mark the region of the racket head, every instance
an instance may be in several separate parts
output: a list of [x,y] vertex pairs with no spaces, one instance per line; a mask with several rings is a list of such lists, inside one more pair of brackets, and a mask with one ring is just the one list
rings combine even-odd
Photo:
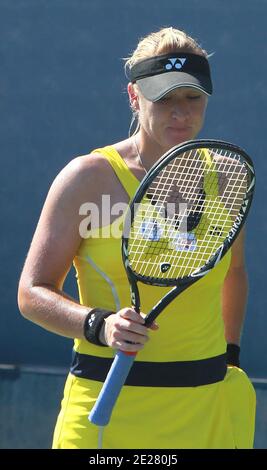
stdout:
[[216,140],[193,140],[174,147],[162,156],[150,170],[142,181],[129,206],[125,219],[122,240],[122,257],[129,280],[160,286],[170,286],[188,284],[205,275],[216,265],[229,249],[238,235],[247,217],[252,200],[255,184],[255,173],[252,160],[242,148],[228,142]]

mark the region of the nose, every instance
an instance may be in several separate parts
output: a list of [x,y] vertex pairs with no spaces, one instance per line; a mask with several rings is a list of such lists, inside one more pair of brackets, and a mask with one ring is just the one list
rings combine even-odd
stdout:
[[181,101],[178,102],[178,101],[173,104],[171,112],[172,118],[178,120],[183,120],[189,117],[189,108],[186,103],[185,103]]

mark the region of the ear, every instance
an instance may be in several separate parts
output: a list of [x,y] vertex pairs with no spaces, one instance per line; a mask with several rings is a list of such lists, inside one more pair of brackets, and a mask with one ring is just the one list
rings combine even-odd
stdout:
[[138,93],[136,87],[133,83],[129,82],[127,88],[130,105],[133,111],[139,111],[139,98]]

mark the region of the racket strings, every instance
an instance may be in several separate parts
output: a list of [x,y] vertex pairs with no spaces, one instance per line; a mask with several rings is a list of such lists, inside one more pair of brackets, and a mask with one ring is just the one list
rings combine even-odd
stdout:
[[[231,229],[239,213],[248,185],[247,171],[245,166],[238,154],[216,148],[209,150],[210,162],[202,154],[202,150],[193,150],[175,158],[161,170],[149,187],[136,212],[133,225],[130,232],[128,247],[130,264],[133,270],[149,277],[164,278],[178,278],[186,276],[203,266],[218,249]],[[171,266],[167,272],[161,273],[161,263],[167,263]]]
[[[201,187],[201,181],[203,180],[204,168],[203,161],[197,170],[193,157],[194,157],[196,150],[188,152],[188,157],[179,162],[179,172],[177,172],[177,166],[174,160],[171,165],[165,169],[165,170],[158,181],[157,178],[151,188],[152,193],[155,192],[152,198],[152,203],[157,206],[157,201],[165,205],[165,212],[168,216],[168,213],[172,204],[176,205],[184,202],[189,210],[185,215],[183,212],[183,219],[186,214],[188,229],[190,231],[198,224],[200,216],[202,212],[202,208],[205,198],[205,194]],[[175,225],[174,223],[175,228],[179,228],[180,222],[181,220],[179,206],[174,217]],[[184,179],[184,170],[187,170],[187,177]],[[191,170],[195,169],[195,174],[193,178]]]
[[[199,176],[203,178],[203,164],[199,166],[200,171],[196,172],[193,180],[190,176],[193,165],[196,169],[195,161],[191,159],[191,165],[184,165],[179,162],[179,172],[177,172],[177,166],[173,161],[173,164],[166,168],[161,176],[160,181],[154,181],[157,185],[157,191],[154,193],[158,200],[164,193],[165,195],[164,202],[168,197],[168,192],[166,188],[171,188],[173,197],[173,182],[178,175],[177,186],[180,185],[180,191],[184,187],[187,193],[187,200],[191,199],[190,212],[185,214],[186,216],[190,215],[192,218],[192,204],[199,208],[199,191],[197,191],[196,178],[200,180]],[[149,233],[147,233],[147,237],[153,240],[147,253],[149,255],[158,254],[161,250],[165,250],[169,243],[165,240],[162,244],[162,233],[155,233],[155,228],[158,224],[155,221],[148,226]],[[173,224],[173,220],[169,220],[170,223],[168,229],[169,233],[167,237],[169,240],[175,238],[174,232],[170,233],[170,228],[177,227],[177,215],[175,212],[174,216],[175,224]],[[150,215],[148,207],[144,220],[148,220],[156,216],[151,214]],[[187,178],[182,177],[185,169],[187,172]],[[161,242],[156,245],[155,240],[159,241],[161,236]],[[137,246],[136,254],[139,254],[139,247]],[[153,276],[154,274],[151,270],[149,275]],[[144,266],[139,266],[143,269],[144,269]],[[168,185],[166,185],[166,181],[168,181]],[[204,202],[202,198],[202,203]],[[144,260],[145,262],[149,260]],[[153,263],[151,263],[153,267]]]

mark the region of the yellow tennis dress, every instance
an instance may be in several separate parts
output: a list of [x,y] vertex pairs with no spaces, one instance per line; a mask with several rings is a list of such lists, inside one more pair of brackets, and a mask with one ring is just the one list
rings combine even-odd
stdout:
[[[164,449],[195,449],[252,448],[254,435],[255,401],[255,392],[251,383],[244,371],[236,367],[226,367],[225,362],[226,347],[221,309],[221,289],[230,263],[231,255],[229,251],[213,270],[185,291],[168,306],[158,318],[159,330],[150,332],[150,339],[142,351],[138,353],[134,366],[114,408],[110,423],[105,429],[103,439],[103,448]],[[115,353],[111,348],[98,346],[89,343],[85,340],[75,340],[72,366],[66,382],[63,401],[54,434],[53,449],[97,449],[98,427],[88,421],[88,415],[96,400]],[[121,239],[117,235],[123,223],[123,214],[110,225],[90,234],[90,238],[83,240],[74,259],[81,304],[116,311],[126,306],[131,306],[129,286],[121,257]],[[109,162],[128,195],[131,199],[140,183],[114,148],[110,146],[95,151],[101,153]],[[169,289],[139,283],[141,310],[146,313],[156,304]]]

